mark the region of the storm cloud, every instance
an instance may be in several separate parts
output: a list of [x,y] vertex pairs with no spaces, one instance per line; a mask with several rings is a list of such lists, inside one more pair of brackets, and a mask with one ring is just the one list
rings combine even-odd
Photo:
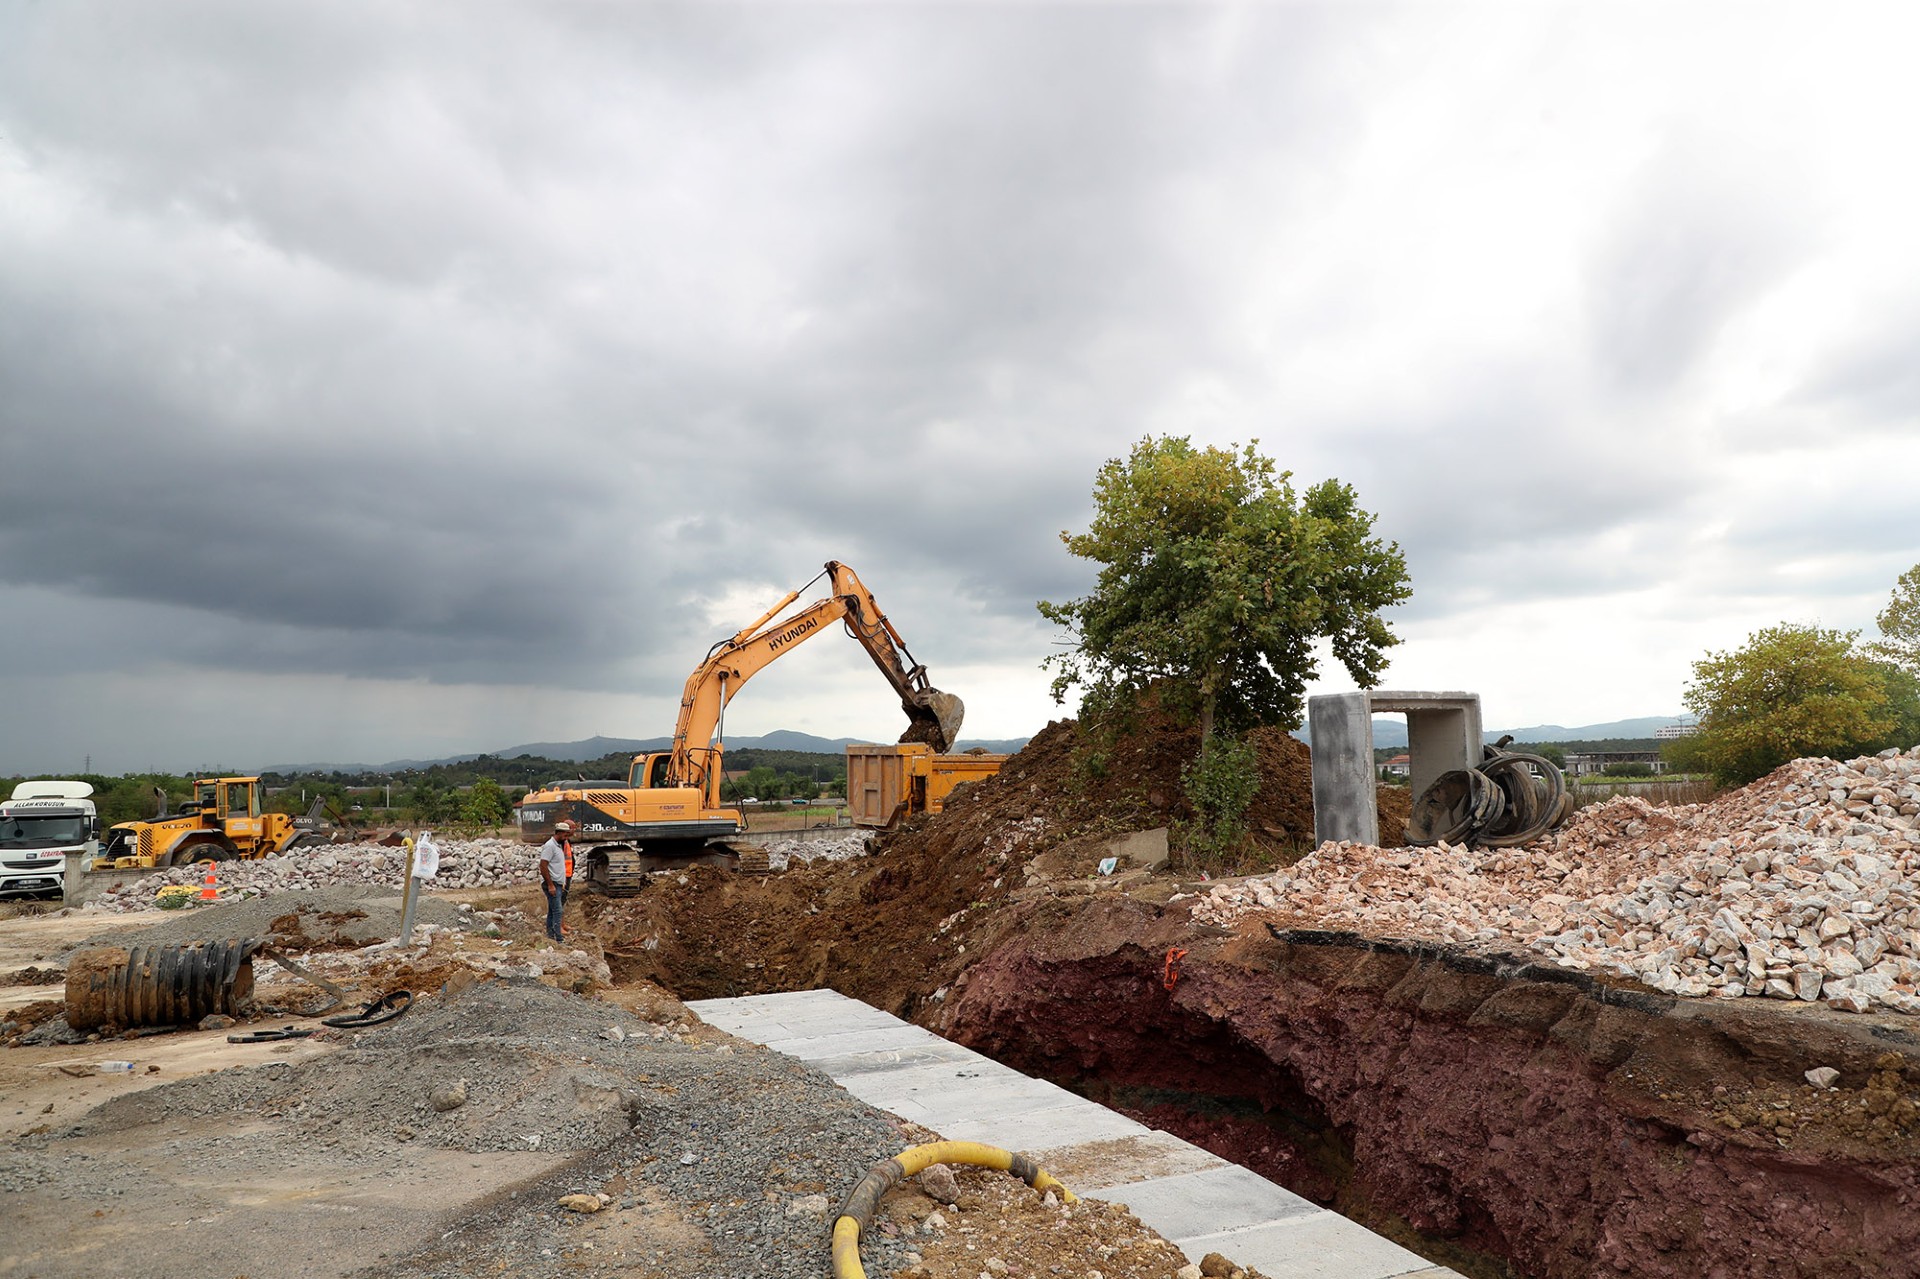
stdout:
[[[1057,535],[1086,524],[1095,469],[1150,433],[1260,445],[1302,483],[1343,478],[1407,552],[1414,583],[1389,684],[1480,688],[1491,723],[1579,722],[1676,710],[1690,659],[1785,617],[1867,627],[1898,573],[1920,558],[1910,481],[1920,450],[1909,348],[1920,306],[1913,181],[1892,161],[1917,102],[1897,64],[1899,7],[1593,9],[1450,5],[285,5],[16,5],[0,18],[0,610],[0,693],[14,709],[0,768],[35,771],[415,756],[580,736],[666,732],[684,674],[710,644],[837,558],[857,568],[936,679],[968,698],[970,735],[1021,736],[1056,714],[1037,663],[1056,639],[1033,608],[1091,585]],[[814,646],[738,702],[730,727],[882,735],[895,714],[861,657]],[[1515,670],[1501,650],[1517,629],[1575,681]]]

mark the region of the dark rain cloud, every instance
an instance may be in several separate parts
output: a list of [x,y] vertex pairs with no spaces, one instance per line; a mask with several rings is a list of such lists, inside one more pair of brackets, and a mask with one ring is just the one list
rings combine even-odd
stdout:
[[[1577,600],[1635,589],[1725,500],[1674,406],[1724,334],[1821,245],[1819,217],[1768,153],[1699,131],[1666,137],[1608,208],[1557,325],[1413,370],[1385,361],[1332,396],[1306,394],[1318,356],[1389,331],[1401,299],[1359,264],[1327,276],[1311,255],[1393,92],[1452,23],[1413,10],[1294,6],[267,6],[181,3],[37,6],[0,18],[0,601],[43,623],[0,634],[0,665],[89,674],[138,666],[671,695],[705,645],[836,558],[855,566],[928,664],[1032,667],[1052,639],[1033,602],[1082,594],[1094,576],[1057,537],[1087,525],[1095,469],[1152,432],[1261,442],[1303,487],[1330,474],[1349,481],[1409,556],[1417,591],[1403,621],[1442,624],[1498,602]],[[1862,421],[1912,408],[1895,338],[1830,358],[1819,395]],[[1388,234],[1445,251],[1449,224],[1415,200]],[[1763,521],[1736,524],[1727,545],[1773,555]],[[1725,426],[1718,442],[1737,460],[1763,445]],[[1475,268],[1495,278],[1510,264],[1485,246]],[[1890,536],[1865,515],[1844,536]],[[1442,165],[1408,189],[1445,190]]]

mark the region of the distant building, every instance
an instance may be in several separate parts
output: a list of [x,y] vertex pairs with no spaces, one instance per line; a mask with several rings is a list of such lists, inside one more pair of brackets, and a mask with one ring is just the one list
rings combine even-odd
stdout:
[[1619,764],[1645,764],[1650,766],[1652,773],[1659,774],[1667,770],[1659,751],[1613,751],[1609,752],[1566,753],[1564,773],[1574,777],[1598,775]]
[[1382,766],[1384,772],[1390,776],[1405,777],[1410,776],[1410,754],[1403,753],[1389,758]]
[[1685,721],[1680,723],[1657,728],[1654,733],[1655,740],[1675,740],[1696,734],[1699,727],[1696,721]]

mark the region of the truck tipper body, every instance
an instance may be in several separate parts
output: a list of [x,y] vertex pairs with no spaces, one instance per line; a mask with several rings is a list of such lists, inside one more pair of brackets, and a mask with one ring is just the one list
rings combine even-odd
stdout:
[[905,743],[894,745],[847,745],[848,806],[852,825],[887,829],[910,817],[942,811],[950,795],[963,785],[994,776],[1009,756],[977,752],[941,755],[924,743]]
[[79,856],[89,861],[97,852],[97,814],[90,783],[58,780],[19,782],[8,800],[0,801],[0,897],[60,894],[68,856]]

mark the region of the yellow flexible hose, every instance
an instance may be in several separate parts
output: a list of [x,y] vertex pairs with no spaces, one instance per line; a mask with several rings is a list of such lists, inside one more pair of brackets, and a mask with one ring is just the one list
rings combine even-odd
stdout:
[[1024,1155],[979,1143],[942,1141],[912,1147],[870,1169],[849,1194],[835,1221],[832,1233],[831,1253],[834,1279],[867,1279],[859,1254],[859,1235],[884,1195],[907,1178],[935,1164],[956,1163],[1009,1172],[1040,1192],[1055,1191],[1066,1204],[1078,1200],[1065,1186]]

